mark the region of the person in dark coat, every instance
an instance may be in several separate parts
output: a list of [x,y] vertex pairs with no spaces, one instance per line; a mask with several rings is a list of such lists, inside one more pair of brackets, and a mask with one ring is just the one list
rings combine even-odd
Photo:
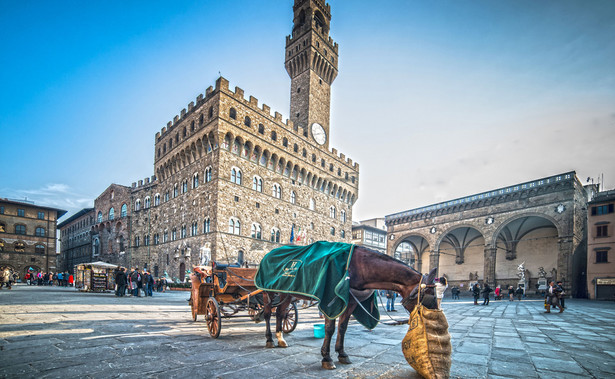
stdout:
[[117,284],[116,296],[122,297],[125,293],[127,282],[127,277],[124,268],[120,268],[116,273],[115,280],[116,286]]
[[478,305],[478,299],[480,296],[480,287],[478,282],[473,285],[472,289],[474,300],[474,305]]
[[558,281],[556,287],[559,299],[559,302],[562,309],[565,308],[564,302],[565,294],[562,281]]
[[490,293],[492,290],[488,283],[485,283],[482,292],[483,293],[484,301],[482,305],[489,305]]

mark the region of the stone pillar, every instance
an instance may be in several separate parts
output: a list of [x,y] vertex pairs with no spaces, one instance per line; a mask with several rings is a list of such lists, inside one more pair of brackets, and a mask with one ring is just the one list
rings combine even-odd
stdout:
[[494,288],[496,284],[495,281],[496,257],[497,248],[494,248],[487,246],[484,249],[484,282],[487,283]]
[[434,268],[438,268],[437,273],[436,271],[436,276],[439,276],[439,251],[435,250],[432,250],[430,254],[430,265],[429,269],[430,271]]
[[573,285],[570,275],[572,267],[573,243],[572,237],[560,237],[558,240],[558,248],[557,271],[557,278],[554,278],[554,280],[561,280],[566,288],[570,288],[571,285]]

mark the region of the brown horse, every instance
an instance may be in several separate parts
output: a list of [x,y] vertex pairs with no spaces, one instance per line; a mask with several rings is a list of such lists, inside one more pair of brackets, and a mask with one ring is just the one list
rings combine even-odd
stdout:
[[[419,282],[427,285],[421,294],[421,303],[428,308],[433,309],[437,308],[437,302],[434,293],[433,285],[436,274],[436,269],[432,270],[427,277],[423,275],[404,263],[389,256],[356,245],[349,265],[350,287],[351,294],[347,308],[339,317],[338,333],[335,346],[339,362],[343,364],[351,364],[350,360],[344,349],[344,338],[350,317],[357,306],[357,301],[361,302],[371,297],[375,290],[393,290],[400,294],[403,299],[401,303],[410,313],[417,304],[417,299],[420,289]],[[277,294],[268,292],[264,297],[264,316],[266,323],[266,329],[267,347],[274,347],[270,325],[270,319],[273,306],[273,297],[278,294],[280,298],[276,311],[276,335],[279,347],[289,346],[283,338],[282,326],[283,314],[290,302],[296,299],[310,299],[310,298],[283,293]],[[321,350],[322,358],[322,367],[326,369],[335,369],[336,367],[330,356],[330,345],[335,329],[335,319],[325,319],[325,336]]]

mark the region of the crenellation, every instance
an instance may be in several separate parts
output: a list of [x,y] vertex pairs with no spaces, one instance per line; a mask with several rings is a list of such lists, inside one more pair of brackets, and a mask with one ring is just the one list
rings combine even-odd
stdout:
[[143,180],[138,180],[138,187],[142,187],[143,185]]
[[206,90],[205,96],[208,97],[209,97],[209,95],[213,92],[214,88],[211,86],[209,86]]
[[258,108],[258,99],[253,96],[250,96],[249,99],[249,104],[254,107],[257,108]]
[[196,103],[200,105],[202,103],[204,96],[203,94],[199,94],[196,99]]
[[229,81],[226,79],[222,77],[219,77],[216,81],[215,85],[215,89],[218,91],[229,91]]
[[172,126],[173,122],[172,124],[172,121],[168,121],[170,122],[167,122],[167,129],[168,129],[170,130]]
[[282,114],[278,113],[280,112],[275,111],[274,114],[274,120],[280,123],[282,122]]
[[137,183],[136,182],[132,182],[131,186],[133,189],[136,188]]
[[175,115],[177,116],[174,116],[173,121],[173,125],[176,125],[178,122],[180,118],[179,119],[179,115]]
[[341,153],[339,154],[339,158],[343,161],[345,161],[345,154]]
[[336,148],[331,148],[331,154],[337,158],[338,158],[338,152]]
[[295,131],[294,129],[294,125],[293,121],[289,120],[291,119],[286,119],[285,125],[286,125],[288,129],[294,132]]
[[182,120],[185,116],[187,112],[186,108],[184,108],[181,110],[180,117]]
[[234,97],[240,100],[244,100],[245,102],[244,94],[244,90],[241,88],[236,86],[235,89],[234,93]]
[[[155,136],[155,140],[156,142],[160,140],[161,132],[157,132]],[[162,131],[163,133],[164,131],[164,127]]]
[[264,112],[268,115],[271,116],[271,110],[270,106],[266,105],[267,104],[262,104],[262,108],[263,112]]
[[193,110],[195,104],[193,100],[192,103],[191,101],[188,105],[188,112],[192,111],[192,108]]

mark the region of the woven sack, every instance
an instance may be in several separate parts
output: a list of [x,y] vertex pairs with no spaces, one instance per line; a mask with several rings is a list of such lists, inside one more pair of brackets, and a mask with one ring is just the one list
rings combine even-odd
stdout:
[[409,328],[407,333],[402,342],[402,349],[404,356],[410,365],[424,378],[449,378],[450,373],[452,348],[450,335],[448,331],[448,322],[442,310],[434,310],[428,309],[421,305],[417,305],[411,314],[409,321]]

